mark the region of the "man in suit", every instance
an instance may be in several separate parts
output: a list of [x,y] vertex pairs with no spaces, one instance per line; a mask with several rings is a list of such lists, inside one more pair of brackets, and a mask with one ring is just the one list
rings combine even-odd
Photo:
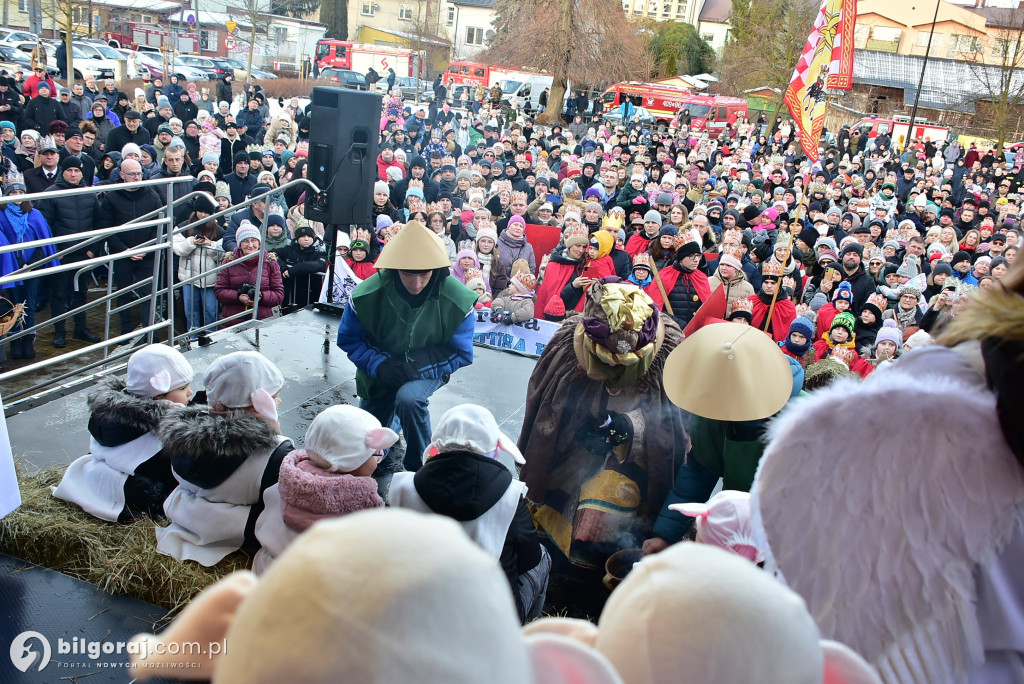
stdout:
[[57,181],[59,177],[58,165],[60,160],[58,148],[53,139],[48,136],[40,141],[37,151],[42,160],[42,164],[25,172],[25,183],[28,194],[42,192]]

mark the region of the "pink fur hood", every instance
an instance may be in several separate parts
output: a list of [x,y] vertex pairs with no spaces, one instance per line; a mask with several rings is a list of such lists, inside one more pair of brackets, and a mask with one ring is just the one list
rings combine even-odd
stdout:
[[370,477],[327,472],[314,465],[304,450],[296,450],[286,456],[281,465],[279,477],[279,489],[281,494],[283,519],[287,526],[301,533],[320,519],[334,517],[361,510],[385,506],[378,494],[376,481]]

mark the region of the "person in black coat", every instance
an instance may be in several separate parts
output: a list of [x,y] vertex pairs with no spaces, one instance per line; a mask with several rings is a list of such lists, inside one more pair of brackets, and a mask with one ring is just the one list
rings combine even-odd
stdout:
[[859,243],[851,242],[844,247],[840,256],[843,280],[849,282],[852,288],[854,296],[851,308],[855,315],[859,315],[868,298],[875,290],[877,283],[865,272],[863,262],[863,248]]
[[274,251],[278,258],[285,287],[285,302],[303,307],[315,301],[319,296],[323,278],[327,267],[327,258],[323,243],[308,225],[295,228],[292,242],[286,246]]
[[221,102],[225,102],[230,105],[233,100],[232,84],[233,78],[233,74],[228,71],[217,84],[216,93],[218,104]]
[[51,96],[49,87],[44,81],[38,85],[39,95],[28,102],[24,114],[24,127],[34,129],[45,135],[50,124],[56,120],[66,120],[66,116],[60,103]]
[[141,114],[133,110],[127,113],[125,121],[122,125],[113,128],[107,136],[104,147],[105,151],[113,151],[120,152],[126,144],[133,143],[140,145],[152,143],[152,137],[148,130],[141,125]]
[[[92,230],[100,206],[97,194],[76,194],[38,200],[36,207],[45,219],[54,237],[73,235]],[[75,288],[75,271],[65,271],[48,276],[50,291],[50,304],[53,317],[57,317],[72,308],[77,308],[85,304],[88,287],[86,282],[80,282]],[[83,174],[83,163],[77,156],[66,156],[59,165],[61,174],[53,185],[45,189],[52,191],[91,186],[91,180],[87,183]],[[62,265],[79,262],[101,253],[102,240],[60,258]],[[74,316],[74,338],[90,342],[97,342],[101,339],[88,329],[85,311]],[[66,346],[66,321],[60,321],[54,324],[53,346],[59,348]],[[61,250],[71,247],[74,243],[63,243],[57,248]],[[82,140],[79,131],[77,139]]]
[[179,118],[183,123],[194,119],[198,116],[198,106],[191,101],[188,91],[182,91],[179,95],[178,100],[173,105],[173,110],[175,117]]
[[[515,444],[498,431],[492,415],[480,406],[463,405],[448,411],[434,430],[435,441],[429,449],[434,453],[416,473],[400,473],[393,477],[388,504],[442,515],[471,526],[470,537],[489,552],[495,553],[501,534],[496,518],[507,522],[498,558],[510,584],[520,618],[524,623],[539,617],[545,598],[551,560],[541,544],[524,497],[525,487],[513,478],[512,473],[498,458],[499,449],[511,451]],[[459,433],[453,442],[471,442],[475,448],[445,444],[444,429],[449,422],[462,424],[454,425],[453,434]],[[479,453],[495,443],[499,444],[487,454]],[[493,431],[501,435],[496,439],[489,435]],[[517,449],[513,454],[521,462]]]
[[[233,172],[228,174],[224,178],[230,189],[232,205],[236,205],[244,201],[257,182],[256,176],[250,172],[249,156],[244,152],[237,152],[232,159]],[[224,251],[228,251],[226,245]]]
[[[96,218],[96,229],[125,225],[145,214],[156,211],[164,206],[153,187],[122,189],[115,184],[105,195]],[[119,289],[127,288],[153,275],[153,254],[149,253],[136,258],[118,260],[115,265],[115,278]],[[119,253],[156,237],[157,227],[149,226],[120,231],[109,236],[106,242],[110,253]],[[120,170],[121,182],[125,183],[142,181],[142,166],[132,158],[122,161]],[[137,287],[118,298],[118,305],[124,305],[151,293],[151,284]],[[126,308],[120,312],[121,334],[127,334],[133,329],[132,308]],[[140,317],[144,325],[148,325],[150,305],[140,305]]]
[[92,185],[95,176],[96,166],[96,162],[88,153],[84,147],[84,135],[82,130],[78,128],[69,128],[66,135],[64,147],[59,152],[61,160],[71,157],[75,157],[80,161],[83,178],[82,183],[87,187]]
[[440,193],[440,187],[437,183],[426,176],[426,163],[422,157],[416,156],[410,161],[410,175],[396,183],[391,190],[391,204],[396,207],[405,207],[405,197],[409,187],[409,180],[414,179],[423,180],[424,201],[428,204],[436,202]]
[[52,139],[48,137],[37,147],[37,158],[42,160],[41,165],[27,170],[24,174],[25,185],[28,193],[37,193],[42,192],[60,177],[60,171],[58,167],[60,160],[59,152]]
[[11,86],[11,79],[8,77],[0,77],[0,120],[13,122],[18,129],[21,125],[21,121],[24,109],[18,94]]

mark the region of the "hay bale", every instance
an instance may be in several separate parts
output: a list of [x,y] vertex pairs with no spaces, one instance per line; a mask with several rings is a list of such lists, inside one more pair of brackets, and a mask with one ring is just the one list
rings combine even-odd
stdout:
[[31,475],[19,474],[19,481],[23,502],[21,507],[0,521],[0,552],[49,568],[91,583],[110,593],[126,595],[167,608],[171,612],[177,612],[204,588],[231,572],[250,567],[250,559],[238,551],[210,569],[193,562],[182,562],[157,552],[154,521],[145,518],[125,525],[100,520],[86,513],[76,506],[52,496],[50,489],[60,483],[64,467],[48,469]]

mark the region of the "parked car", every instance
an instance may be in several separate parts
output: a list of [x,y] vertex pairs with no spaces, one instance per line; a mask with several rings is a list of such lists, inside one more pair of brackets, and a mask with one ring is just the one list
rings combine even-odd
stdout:
[[365,74],[355,71],[336,68],[326,68],[321,70],[319,80],[328,81],[343,88],[362,90],[366,90]]
[[[98,80],[115,78],[115,72],[111,62],[105,59],[98,59],[86,54],[78,45],[72,44],[72,57],[75,80],[81,80],[92,77]],[[57,61],[56,57],[58,46],[56,42],[42,41],[47,53],[47,62],[48,68],[57,69]],[[29,58],[37,43],[26,41],[13,44],[17,48]]]
[[[12,46],[0,43],[0,69],[4,69],[13,74],[16,70],[20,69],[26,74],[31,73],[31,61],[23,52]],[[54,67],[49,67],[48,70],[51,75],[56,75],[60,72]]]
[[203,57],[188,55],[184,55],[176,58],[175,62],[191,67],[204,73],[205,75],[205,80],[217,80],[223,75],[224,69],[217,67],[211,59]]
[[[628,123],[638,123],[645,127],[652,127],[657,125],[657,119],[653,114],[644,107],[636,108]],[[621,108],[617,107],[602,114],[602,118],[610,124],[618,125],[622,123],[622,119]]]
[[78,53],[80,53],[92,63],[105,69],[109,68],[116,79],[119,73],[126,65],[127,60],[119,53],[111,47],[104,45],[98,45],[90,43],[80,43],[76,42],[73,46],[76,51],[74,59],[78,60]]
[[401,88],[403,99],[416,100],[427,100],[432,99],[432,83],[429,81],[408,76],[396,78],[395,86]]
[[[234,58],[221,58],[221,60],[231,65],[234,71],[234,75],[236,80],[240,81],[245,78],[246,70],[246,61]],[[257,79],[278,79],[277,75],[254,66],[252,69],[252,75]]]
[[[152,78],[165,78],[163,61],[160,53],[146,52],[136,52],[136,60],[138,64],[147,68],[150,73]],[[208,80],[208,74],[204,71],[181,63],[176,59],[174,66],[171,72],[177,74],[188,81],[201,81]]]
[[20,29],[0,28],[0,43],[5,44],[12,44],[29,41],[35,44],[40,40],[39,36],[33,33]]

